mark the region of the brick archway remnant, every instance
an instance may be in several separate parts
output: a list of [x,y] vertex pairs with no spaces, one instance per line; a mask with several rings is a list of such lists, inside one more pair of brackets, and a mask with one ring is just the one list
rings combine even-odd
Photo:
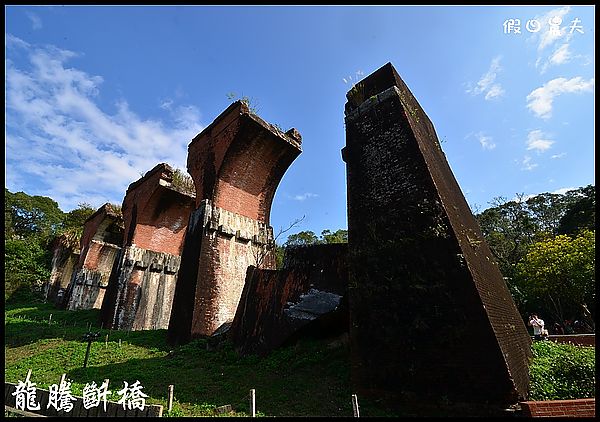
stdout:
[[194,209],[195,197],[175,182],[175,169],[166,163],[160,163],[150,170],[141,178],[129,185],[122,206],[124,225],[124,236],[118,264],[112,274],[102,306],[101,317],[105,327],[129,330],[164,329],[168,327],[175,287],[177,280],[183,241],[189,216]]
[[284,132],[252,113],[245,102],[237,101],[232,104],[206,128],[192,140],[188,147],[187,169],[196,186],[196,209],[190,217],[185,238],[178,282],[176,288],[167,337],[172,344],[185,343],[196,337],[210,335],[233,320],[244,285],[247,268],[252,265],[258,268],[270,269],[275,268],[273,229],[270,225],[270,211],[276,189],[288,168],[301,152],[301,136],[295,128]]

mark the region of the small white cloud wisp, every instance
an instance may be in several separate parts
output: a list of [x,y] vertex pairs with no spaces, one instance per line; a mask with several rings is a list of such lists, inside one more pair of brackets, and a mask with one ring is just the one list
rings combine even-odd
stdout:
[[593,91],[595,81],[594,78],[586,80],[579,76],[570,79],[560,78],[552,79],[541,87],[534,90],[526,97],[527,103],[527,107],[538,117],[545,119],[549,119],[552,115],[552,108],[555,97],[563,94],[572,93],[583,93]]
[[492,100],[500,97],[504,95],[505,91],[500,84],[496,82],[497,75],[502,69],[500,65],[501,56],[498,56],[493,59],[487,72],[483,75],[481,77],[474,88],[467,89],[467,93],[474,95],[484,94],[485,100]]

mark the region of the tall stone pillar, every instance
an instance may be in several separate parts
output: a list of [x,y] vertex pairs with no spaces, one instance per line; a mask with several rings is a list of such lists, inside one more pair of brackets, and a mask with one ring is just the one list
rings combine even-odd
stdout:
[[163,163],[157,165],[137,181],[129,185],[122,206],[125,234],[117,267],[110,281],[102,308],[102,319],[106,328],[131,330],[164,329],[168,327],[172,304],[187,224],[195,203],[193,193],[186,191],[186,186],[176,180],[175,171],[169,164]]
[[191,215],[186,235],[178,283],[176,289],[168,335],[171,343],[184,343],[197,336],[211,335],[220,327],[232,321],[243,289],[247,268],[251,265],[260,268],[275,268],[273,231],[269,220],[272,201],[277,187],[287,168],[301,152],[301,135],[293,128],[284,133],[249,111],[247,104],[239,101],[229,106],[215,121],[194,138],[188,148],[188,171],[196,185],[196,209]]
[[528,394],[528,366],[531,340],[489,248],[449,166],[430,120],[390,63],[356,84],[348,94],[345,110],[346,142],[342,155],[347,167],[349,261],[350,327],[353,380],[359,391],[367,395],[383,390],[394,394],[409,393],[438,400],[504,404],[514,403]]

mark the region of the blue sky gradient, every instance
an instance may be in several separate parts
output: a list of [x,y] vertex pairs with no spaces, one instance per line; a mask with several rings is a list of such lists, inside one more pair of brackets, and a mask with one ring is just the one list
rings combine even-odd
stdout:
[[[5,6],[6,188],[54,198],[65,212],[86,201],[97,208],[106,202],[121,203],[128,185],[161,161],[185,170],[188,143],[230,104],[229,93],[250,98],[263,119],[286,130],[294,126],[303,136],[303,152],[284,175],[273,203],[271,223],[276,233],[298,218],[306,217],[290,232],[346,228],[346,177],[340,150],[345,145],[344,114],[345,95],[354,83],[391,61],[434,124],[443,149],[465,197],[474,210],[485,210],[494,198],[560,192],[594,183],[594,95],[595,91],[594,6],[94,6]],[[520,33],[506,32],[505,21],[520,18]],[[539,31],[530,33],[525,22],[536,19],[541,25]]]

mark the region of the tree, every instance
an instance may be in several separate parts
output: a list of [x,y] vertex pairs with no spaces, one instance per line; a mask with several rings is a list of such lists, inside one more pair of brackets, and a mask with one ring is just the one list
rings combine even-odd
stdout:
[[54,234],[60,227],[64,218],[64,214],[60,209],[57,202],[48,197],[40,196],[31,196],[23,192],[12,193],[5,187],[5,234],[6,238],[26,238],[32,236],[40,236],[48,238]]
[[303,231],[298,233],[290,235],[287,240],[284,244],[285,247],[292,246],[311,245],[320,243],[319,239],[313,231]]
[[320,237],[316,235],[313,231],[304,231],[290,235],[284,244],[283,247],[294,246],[301,246],[319,244],[346,243],[348,242],[348,232],[344,229],[339,229],[334,232],[328,229],[324,229],[321,233]]
[[8,297],[21,286],[33,287],[38,289],[50,278],[51,261],[52,257],[45,245],[35,239],[24,240],[22,239],[5,239],[5,299]]
[[331,244],[332,243],[348,243],[348,232],[344,229],[340,229],[332,233],[330,230],[327,229],[322,231],[321,236],[323,243]]
[[589,229],[582,229],[577,236],[561,235],[534,243],[529,247],[526,256],[516,265],[515,281],[521,291],[533,301],[537,300],[546,304],[558,322],[562,323],[566,317],[581,315],[587,317],[587,321],[593,328],[593,317],[595,310],[595,233]]
[[579,230],[583,228],[594,230],[595,226],[595,186],[589,185],[574,191],[570,191],[565,195],[570,195],[570,203],[566,208],[564,215],[560,218],[557,230],[558,234],[574,234]]
[[96,209],[87,203],[80,203],[77,208],[65,214],[63,220],[61,227],[61,230],[66,230],[73,229],[82,230],[85,222],[88,218],[96,212]]
[[510,201],[502,197],[495,198],[491,203],[492,207],[480,213],[475,216],[479,223],[483,234],[498,262],[502,273],[510,282],[514,276],[515,266],[525,255],[528,246],[535,242],[546,239],[558,234],[575,234],[579,228],[593,229],[595,225],[595,189],[592,185],[568,191],[564,194],[548,193],[543,193],[527,198],[522,194],[517,194],[515,199]]
[[534,241],[538,226],[528,211],[523,195],[517,195],[517,200],[509,201],[501,197],[496,197],[492,203],[494,207],[488,209],[476,216],[483,234],[499,264],[502,274],[510,280],[513,276],[515,266],[526,253],[527,247]]
[[50,248],[52,241],[58,237],[65,243],[74,248],[78,248],[84,221],[96,211],[90,205],[85,203],[79,204],[78,208],[67,213],[61,211],[56,201],[48,197],[38,196],[31,196],[23,192],[12,193],[5,187],[5,298],[21,286],[38,288],[50,278],[52,255]]

